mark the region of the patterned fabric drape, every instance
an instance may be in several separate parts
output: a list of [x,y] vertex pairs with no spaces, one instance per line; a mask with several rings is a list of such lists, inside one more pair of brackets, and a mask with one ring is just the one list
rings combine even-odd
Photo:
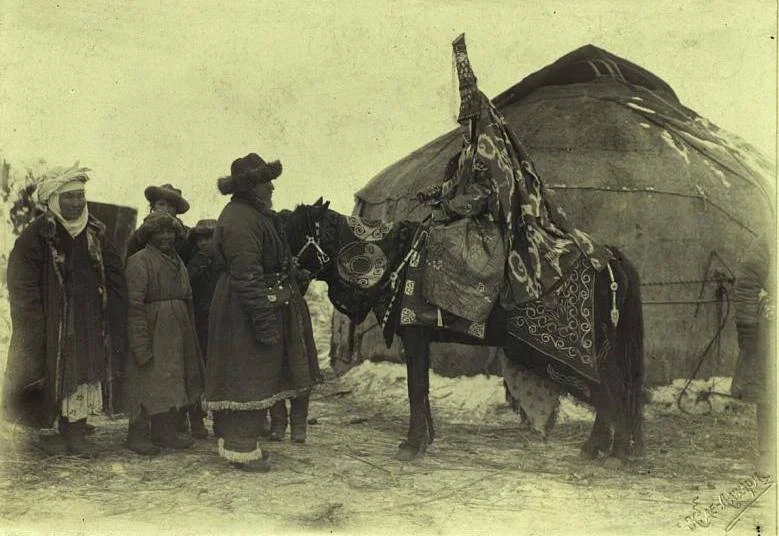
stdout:
[[503,231],[507,254],[506,283],[501,299],[504,307],[535,300],[547,293],[567,272],[583,254],[597,271],[604,267],[611,255],[607,249],[597,244],[585,233],[572,226],[561,209],[555,206],[546,195],[543,184],[524,148],[511,130],[500,112],[476,86],[476,79],[470,67],[463,38],[455,42],[455,60],[460,81],[461,105],[460,121],[464,140],[454,180],[461,184],[488,182],[492,187],[492,198],[487,209]]

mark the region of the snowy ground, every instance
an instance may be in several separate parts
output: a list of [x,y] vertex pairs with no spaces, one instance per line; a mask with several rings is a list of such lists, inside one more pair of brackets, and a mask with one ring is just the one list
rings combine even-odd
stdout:
[[[31,432],[7,426],[1,429],[0,533],[5,534],[465,534],[680,534],[713,530],[721,534],[737,518],[729,534],[773,534],[775,485],[742,514],[725,499],[742,483],[754,486],[757,495],[770,485],[752,478],[750,461],[755,449],[753,408],[715,394],[706,402],[694,403],[700,391],[728,392],[728,379],[693,383],[680,411],[676,402],[683,381],[656,390],[646,412],[647,456],[623,468],[610,468],[602,460],[586,461],[578,457],[578,446],[586,438],[593,418],[589,409],[564,400],[560,422],[546,442],[519,428],[517,416],[506,406],[499,377],[445,378],[432,374],[431,392],[438,437],[423,460],[404,464],[392,458],[407,426],[405,367],[387,363],[365,363],[340,378],[331,378],[313,395],[307,444],[268,443],[275,466],[267,475],[235,473],[217,456],[214,438],[197,442],[196,449],[152,458],[139,457],[122,447],[127,420],[96,418],[96,440],[105,448],[101,457],[91,462],[70,457],[48,458],[30,446]],[[328,307],[312,302],[312,313],[325,367],[329,325]],[[316,287],[310,296],[322,296]]]

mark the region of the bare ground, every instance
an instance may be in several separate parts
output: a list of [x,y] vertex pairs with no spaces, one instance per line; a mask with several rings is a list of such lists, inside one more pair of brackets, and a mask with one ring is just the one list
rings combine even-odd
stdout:
[[[438,437],[423,460],[405,464],[393,460],[395,450],[406,429],[404,367],[387,365],[395,376],[384,375],[366,387],[366,372],[330,380],[313,395],[310,417],[314,419],[307,444],[268,443],[275,464],[269,474],[245,474],[231,469],[217,455],[214,439],[199,441],[194,449],[146,459],[123,448],[126,420],[94,419],[98,427],[95,438],[106,450],[94,462],[71,457],[49,458],[29,445],[30,433],[18,428],[3,430],[2,461],[5,477],[0,484],[0,526],[3,534],[281,534],[666,534],[700,532],[722,533],[737,518],[728,534],[774,534],[776,490],[774,485],[739,517],[739,506],[710,506],[753,474],[749,461],[754,453],[754,414],[749,406],[729,404],[723,411],[694,416],[675,413],[663,401],[647,407],[647,457],[621,468],[612,468],[602,460],[586,461],[578,457],[578,446],[586,437],[592,421],[563,419],[546,443],[519,427],[517,418],[500,400],[478,415],[464,413],[455,393],[433,394]],[[693,514],[697,504],[699,525],[690,529],[685,518]],[[377,389],[374,396],[366,396],[366,389]],[[756,494],[769,486],[761,483]]]

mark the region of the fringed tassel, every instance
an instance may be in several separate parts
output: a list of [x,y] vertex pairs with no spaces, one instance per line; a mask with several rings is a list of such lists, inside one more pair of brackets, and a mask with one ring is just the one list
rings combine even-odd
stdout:
[[262,451],[258,443],[254,450],[247,452],[240,452],[228,450],[224,448],[224,438],[218,438],[218,451],[220,456],[228,461],[238,463],[246,463],[257,460],[262,459]]

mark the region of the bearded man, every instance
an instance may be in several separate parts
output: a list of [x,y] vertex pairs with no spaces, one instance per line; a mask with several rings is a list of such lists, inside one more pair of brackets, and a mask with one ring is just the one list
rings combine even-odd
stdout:
[[316,351],[312,342],[310,322],[279,216],[272,209],[273,182],[281,173],[281,162],[266,163],[258,154],[252,153],[233,162],[230,176],[219,180],[218,186],[222,194],[233,194],[220,216],[213,237],[214,254],[221,269],[209,311],[209,330],[205,408],[213,411],[219,437],[219,454],[239,470],[263,472],[270,469],[268,452],[260,448],[258,441],[261,431],[261,411],[282,400],[306,397],[314,384],[321,380]]

